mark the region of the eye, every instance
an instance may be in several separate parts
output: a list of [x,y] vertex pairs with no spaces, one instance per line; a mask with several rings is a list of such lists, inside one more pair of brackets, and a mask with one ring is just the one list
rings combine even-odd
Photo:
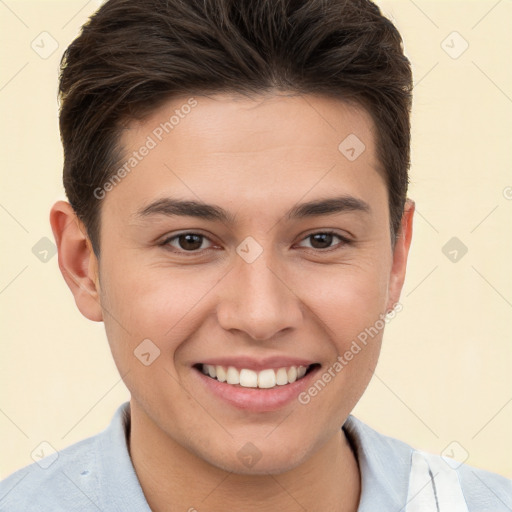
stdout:
[[[313,233],[304,238],[303,241],[306,240],[311,239],[311,248],[321,251],[327,249],[337,249],[336,245],[338,246],[342,246],[350,243],[350,240],[334,232],[330,231],[321,232]],[[339,239],[341,242],[335,245],[334,248],[331,244],[335,238]]]
[[174,252],[199,252],[200,249],[206,249],[202,247],[205,240],[209,240],[206,236],[198,233],[187,232],[175,235],[164,240],[161,245],[166,247],[170,246],[170,247],[177,250]]
[[[208,237],[199,233],[191,232],[185,232],[180,234],[174,235],[165,239],[160,245],[174,252],[181,253],[199,253],[212,247],[204,247],[203,244],[206,241],[210,241]],[[346,244],[350,244],[350,240],[332,231],[323,231],[310,234],[302,240],[312,239],[309,248],[322,252],[326,252],[329,250],[335,250],[342,247]],[[335,239],[341,240],[338,244],[331,246]]]

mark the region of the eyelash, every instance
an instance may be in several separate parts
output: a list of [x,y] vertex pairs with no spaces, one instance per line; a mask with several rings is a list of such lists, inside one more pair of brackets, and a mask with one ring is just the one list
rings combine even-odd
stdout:
[[[340,239],[342,242],[330,248],[323,249],[307,248],[306,249],[321,253],[327,253],[341,249],[344,245],[349,245],[353,242],[345,237],[333,231],[327,230],[323,231],[319,231],[311,233],[302,239],[301,242],[318,234],[328,235],[332,235]],[[189,235],[196,235],[205,239],[209,240],[208,236],[195,232],[184,232],[167,238],[159,244],[159,245],[164,247],[173,252],[190,257],[200,254],[201,250],[187,251],[182,249],[178,250],[174,248],[170,248],[170,242],[182,236]],[[202,251],[207,251],[211,248],[207,248]]]

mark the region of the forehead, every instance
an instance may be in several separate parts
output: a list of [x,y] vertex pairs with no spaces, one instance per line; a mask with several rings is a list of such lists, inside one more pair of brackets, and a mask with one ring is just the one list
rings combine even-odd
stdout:
[[[374,126],[370,115],[360,106],[337,99],[322,96],[282,94],[263,95],[250,98],[234,94],[219,94],[211,96],[180,97],[170,100],[154,111],[141,122],[133,121],[122,137],[123,143],[130,147],[135,146],[142,136],[150,135],[160,144],[163,139],[180,138],[182,142],[197,143],[210,154],[226,151],[232,154],[253,152],[288,145],[292,147],[322,147],[329,150],[338,150],[339,143],[351,134],[358,136],[371,151]],[[182,149],[178,144],[176,151]]]
[[172,195],[214,202],[232,203],[234,210],[253,204],[271,204],[277,202],[297,202],[301,197],[330,194],[335,186],[339,193],[360,197],[363,190],[383,181],[376,156],[373,123],[369,114],[362,108],[336,99],[307,95],[270,95],[251,98],[234,95],[216,95],[174,98],[161,106],[142,121],[132,122],[122,134],[121,141],[127,161],[135,165],[126,167],[128,174],[109,196],[125,194],[125,203],[133,206],[132,211],[157,198]]

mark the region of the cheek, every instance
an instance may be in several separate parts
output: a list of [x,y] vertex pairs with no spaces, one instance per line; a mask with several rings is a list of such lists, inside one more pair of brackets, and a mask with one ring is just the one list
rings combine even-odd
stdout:
[[375,263],[374,265],[362,265],[357,269],[353,266],[344,270],[340,269],[330,275],[316,275],[302,291],[304,296],[310,297],[308,305],[315,316],[315,322],[323,328],[326,339],[330,340],[334,350],[332,362],[341,357],[344,370],[336,372],[338,384],[342,382],[345,390],[353,388],[355,397],[367,384],[376,365],[380,350],[382,336],[385,325],[385,316],[387,301],[387,278],[383,278],[384,269]]
[[360,331],[374,323],[380,314],[384,312],[387,304],[387,290],[389,277],[386,273],[385,262],[379,264],[374,261],[366,263],[362,262],[358,265],[343,266],[310,274],[310,278],[301,285],[301,295],[313,312],[330,330],[329,335],[337,339],[341,336],[344,340],[356,336]]
[[137,346],[145,339],[149,339],[157,345],[161,351],[172,355],[182,341],[186,339],[197,327],[197,315],[208,294],[215,286],[219,279],[216,273],[166,268],[154,268],[137,265],[137,271],[125,269],[118,265],[110,271],[102,283],[102,307],[111,314],[105,314],[105,327],[110,344],[117,357],[125,361],[125,365],[133,362],[130,357]]
[[381,270],[375,266],[355,269],[353,265],[350,269],[339,270],[331,275],[316,275],[314,280],[309,281],[309,288],[303,288],[303,294],[311,298],[309,305],[315,317],[313,321],[321,328],[329,358],[314,382],[298,399],[309,413],[309,421],[313,423],[312,429],[327,429],[334,432],[356,405],[370,381],[378,361],[385,322],[384,317],[386,301],[386,282],[380,275]]

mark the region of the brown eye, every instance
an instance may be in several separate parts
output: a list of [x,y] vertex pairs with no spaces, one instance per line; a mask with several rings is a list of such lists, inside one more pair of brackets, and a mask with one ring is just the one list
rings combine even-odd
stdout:
[[[315,249],[320,251],[328,249],[332,249],[337,248],[337,246],[341,247],[346,244],[351,243],[348,239],[336,233],[332,232],[318,232],[309,235],[303,239],[306,240],[310,240],[310,248]],[[333,245],[334,240],[337,239],[341,241]]]
[[192,251],[201,248],[202,242],[203,237],[201,235],[193,234],[186,234],[177,236],[178,243],[181,248],[185,250]]
[[321,233],[315,234],[310,236],[311,242],[313,248],[322,249],[330,247],[334,238],[332,234],[328,233]]
[[184,233],[167,238],[162,244],[162,245],[167,247],[170,246],[171,250],[178,252],[199,252],[200,249],[204,249],[203,242],[208,239],[203,235],[196,233]]

